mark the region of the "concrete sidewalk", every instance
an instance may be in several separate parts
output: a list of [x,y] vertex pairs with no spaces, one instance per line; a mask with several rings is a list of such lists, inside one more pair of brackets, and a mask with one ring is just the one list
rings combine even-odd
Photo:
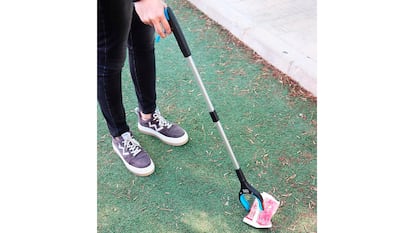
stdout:
[[316,66],[317,62],[316,43],[316,0],[209,0],[187,0],[212,19],[221,25],[255,51],[269,63],[289,76],[296,81],[305,89],[317,97],[317,83]]

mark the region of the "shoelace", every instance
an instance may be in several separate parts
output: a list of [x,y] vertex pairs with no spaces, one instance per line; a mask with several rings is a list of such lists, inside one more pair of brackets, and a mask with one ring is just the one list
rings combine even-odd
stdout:
[[139,153],[140,153],[142,149],[141,148],[139,143],[133,138],[128,138],[124,140],[124,145],[127,149],[127,150],[131,152],[132,156],[134,156],[134,157]]
[[153,115],[154,120],[159,122],[159,125],[165,127],[169,128],[172,127],[172,123],[168,122],[164,117],[163,118],[157,110]]

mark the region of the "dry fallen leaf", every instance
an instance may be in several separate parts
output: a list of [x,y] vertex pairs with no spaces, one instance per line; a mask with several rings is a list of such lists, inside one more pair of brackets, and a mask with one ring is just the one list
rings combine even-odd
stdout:
[[296,174],[294,174],[292,175],[286,179],[286,183],[287,182],[295,178],[296,176]]

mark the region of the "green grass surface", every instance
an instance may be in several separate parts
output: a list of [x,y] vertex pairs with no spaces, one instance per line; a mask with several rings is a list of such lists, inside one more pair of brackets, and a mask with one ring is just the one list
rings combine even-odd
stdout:
[[123,72],[123,91],[128,123],[140,143],[150,154],[156,166],[156,172],[148,177],[137,177],[128,171],[112,149],[110,136],[98,106],[98,149],[97,162],[98,188],[97,192],[98,232],[316,232],[317,199],[316,195],[317,177],[316,125],[317,115],[316,103],[302,98],[289,96],[289,89],[280,83],[271,70],[256,59],[254,53],[235,42],[226,32],[184,1],[168,1],[179,21],[190,47],[195,62],[232,147],[248,181],[261,192],[268,192],[283,203],[273,218],[273,228],[266,230],[254,229],[241,221],[247,213],[238,201],[239,182],[219,134],[211,120],[204,100],[190,70],[177,45],[174,37],[170,36],[156,44],[158,106],[165,117],[186,129],[191,140],[182,147],[169,146],[150,136],[140,134],[137,129],[137,119],[133,109],[138,106],[127,64]]

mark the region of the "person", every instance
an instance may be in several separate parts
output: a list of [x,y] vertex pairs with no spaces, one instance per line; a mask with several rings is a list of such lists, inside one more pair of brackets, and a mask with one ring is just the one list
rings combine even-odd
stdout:
[[138,116],[138,130],[143,133],[155,136],[165,143],[176,146],[184,145],[188,140],[188,133],[178,125],[170,122],[162,116],[156,105],[156,73],[154,47],[154,40],[155,32],[163,38],[171,34],[171,29],[164,14],[165,2],[161,0],[143,0],[131,2],[131,0],[98,0],[98,102],[112,138],[112,145],[115,152],[121,159],[129,171],[138,176],[150,176],[155,170],[155,165],[149,154],[143,148],[133,135],[129,126],[126,121],[125,109],[123,105],[121,83],[121,73],[126,57],[126,51],[128,50],[130,70],[138,102],[138,106],[135,110]]

